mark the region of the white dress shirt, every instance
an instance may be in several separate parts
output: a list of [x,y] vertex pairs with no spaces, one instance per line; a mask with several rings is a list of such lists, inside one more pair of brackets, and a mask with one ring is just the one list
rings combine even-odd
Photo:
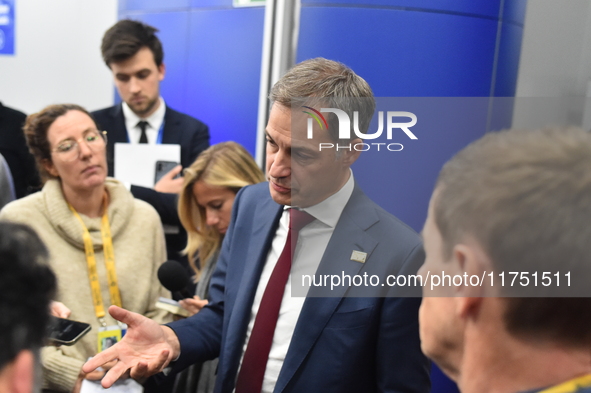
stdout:
[[162,97],[159,97],[160,103],[156,111],[146,118],[139,118],[124,101],[122,104],[122,108],[129,140],[131,144],[138,144],[141,136],[141,130],[138,124],[142,120],[147,122],[146,133],[148,141],[148,144],[157,144],[158,134],[160,127],[163,125],[166,108],[165,103]]
[[[291,275],[311,274],[315,273],[341,214],[353,191],[354,185],[353,175],[351,171],[348,181],[338,192],[316,205],[302,209],[317,219],[300,230],[298,241],[294,253],[290,275],[284,293],[263,382],[262,393],[269,393],[273,391],[291,341],[305,298],[305,297],[291,297]],[[264,291],[287,240],[290,207],[286,206],[280,219],[279,224],[265,263],[259,282],[251,311],[250,320],[247,331],[242,356],[247,347]]]

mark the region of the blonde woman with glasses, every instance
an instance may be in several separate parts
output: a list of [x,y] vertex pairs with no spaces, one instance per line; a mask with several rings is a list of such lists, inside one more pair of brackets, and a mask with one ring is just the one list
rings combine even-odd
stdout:
[[[235,142],[224,142],[212,146],[200,154],[194,163],[184,171],[184,182],[179,198],[179,217],[188,234],[188,243],[185,251],[188,255],[191,266],[196,274],[198,281],[195,298],[182,300],[180,304],[193,315],[207,304],[208,289],[211,277],[216,265],[221,243],[230,223],[232,208],[236,194],[242,187],[264,181],[264,175],[251,156],[241,145]],[[192,366],[176,377],[174,393],[207,393],[213,391],[217,359]]]
[[73,346],[44,347],[41,354],[44,373],[43,384],[45,391],[78,392],[84,379],[100,381],[105,371],[96,371],[85,375],[81,370],[83,363],[110,343],[118,340],[125,331],[125,326],[119,325],[107,312],[109,305],[118,305],[149,317],[159,322],[165,322],[169,316],[154,307],[159,296],[170,296],[159,283],[156,273],[159,266],[166,258],[164,238],[159,218],[154,209],[144,202],[134,199],[130,192],[118,181],[107,177],[106,144],[106,132],[97,129],[95,122],[86,110],[76,104],[51,105],[27,118],[24,129],[29,148],[34,156],[44,182],[42,191],[8,204],[0,213],[0,218],[30,225],[35,229],[50,251],[50,265],[59,280],[56,300],[64,303],[71,311],[70,318],[91,324],[92,330]]

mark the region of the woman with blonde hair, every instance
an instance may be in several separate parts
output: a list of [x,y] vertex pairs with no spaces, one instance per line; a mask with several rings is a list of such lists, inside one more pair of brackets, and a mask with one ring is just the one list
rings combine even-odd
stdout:
[[[196,274],[194,278],[199,279],[195,298],[182,300],[180,304],[193,315],[207,304],[209,282],[216,265],[221,243],[230,223],[232,208],[236,194],[242,187],[264,181],[264,175],[251,156],[239,143],[229,141],[214,145],[202,152],[193,164],[184,170],[184,182],[179,197],[179,217],[188,235],[188,243],[185,251],[189,257],[189,261]],[[198,393],[213,392],[217,359],[193,366],[179,375],[175,382],[174,393]]]

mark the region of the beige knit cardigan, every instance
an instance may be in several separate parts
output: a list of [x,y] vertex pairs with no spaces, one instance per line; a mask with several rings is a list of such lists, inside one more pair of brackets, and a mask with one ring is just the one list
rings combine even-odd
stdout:
[[[84,363],[90,357],[96,354],[99,324],[95,314],[90,289],[80,223],[70,211],[64,198],[59,180],[49,180],[44,186],[42,191],[8,204],[0,213],[0,218],[27,224],[35,229],[50,250],[50,263],[58,279],[58,292],[56,298],[72,310],[71,319],[90,323],[93,329],[74,346],[46,347],[41,352],[44,378],[44,388],[57,391],[72,391]],[[157,277],[157,269],[166,258],[164,235],[158,214],[149,204],[133,198],[132,194],[117,180],[108,177],[105,184],[110,199],[108,212],[114,248],[116,269],[123,307],[151,318],[160,323],[169,321],[169,315],[154,308],[158,296],[170,297],[170,293],[161,286]],[[101,218],[91,218],[81,215],[92,237],[105,309],[111,304],[108,290],[101,235]],[[107,314],[107,325],[115,325],[115,321]]]

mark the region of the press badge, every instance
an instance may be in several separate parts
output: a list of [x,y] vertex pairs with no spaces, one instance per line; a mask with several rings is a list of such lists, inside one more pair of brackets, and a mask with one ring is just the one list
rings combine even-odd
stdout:
[[125,334],[127,330],[127,325],[121,324],[123,325],[113,325],[104,327],[100,327],[98,331],[98,351],[99,353],[108,348],[114,345],[122,339]]

